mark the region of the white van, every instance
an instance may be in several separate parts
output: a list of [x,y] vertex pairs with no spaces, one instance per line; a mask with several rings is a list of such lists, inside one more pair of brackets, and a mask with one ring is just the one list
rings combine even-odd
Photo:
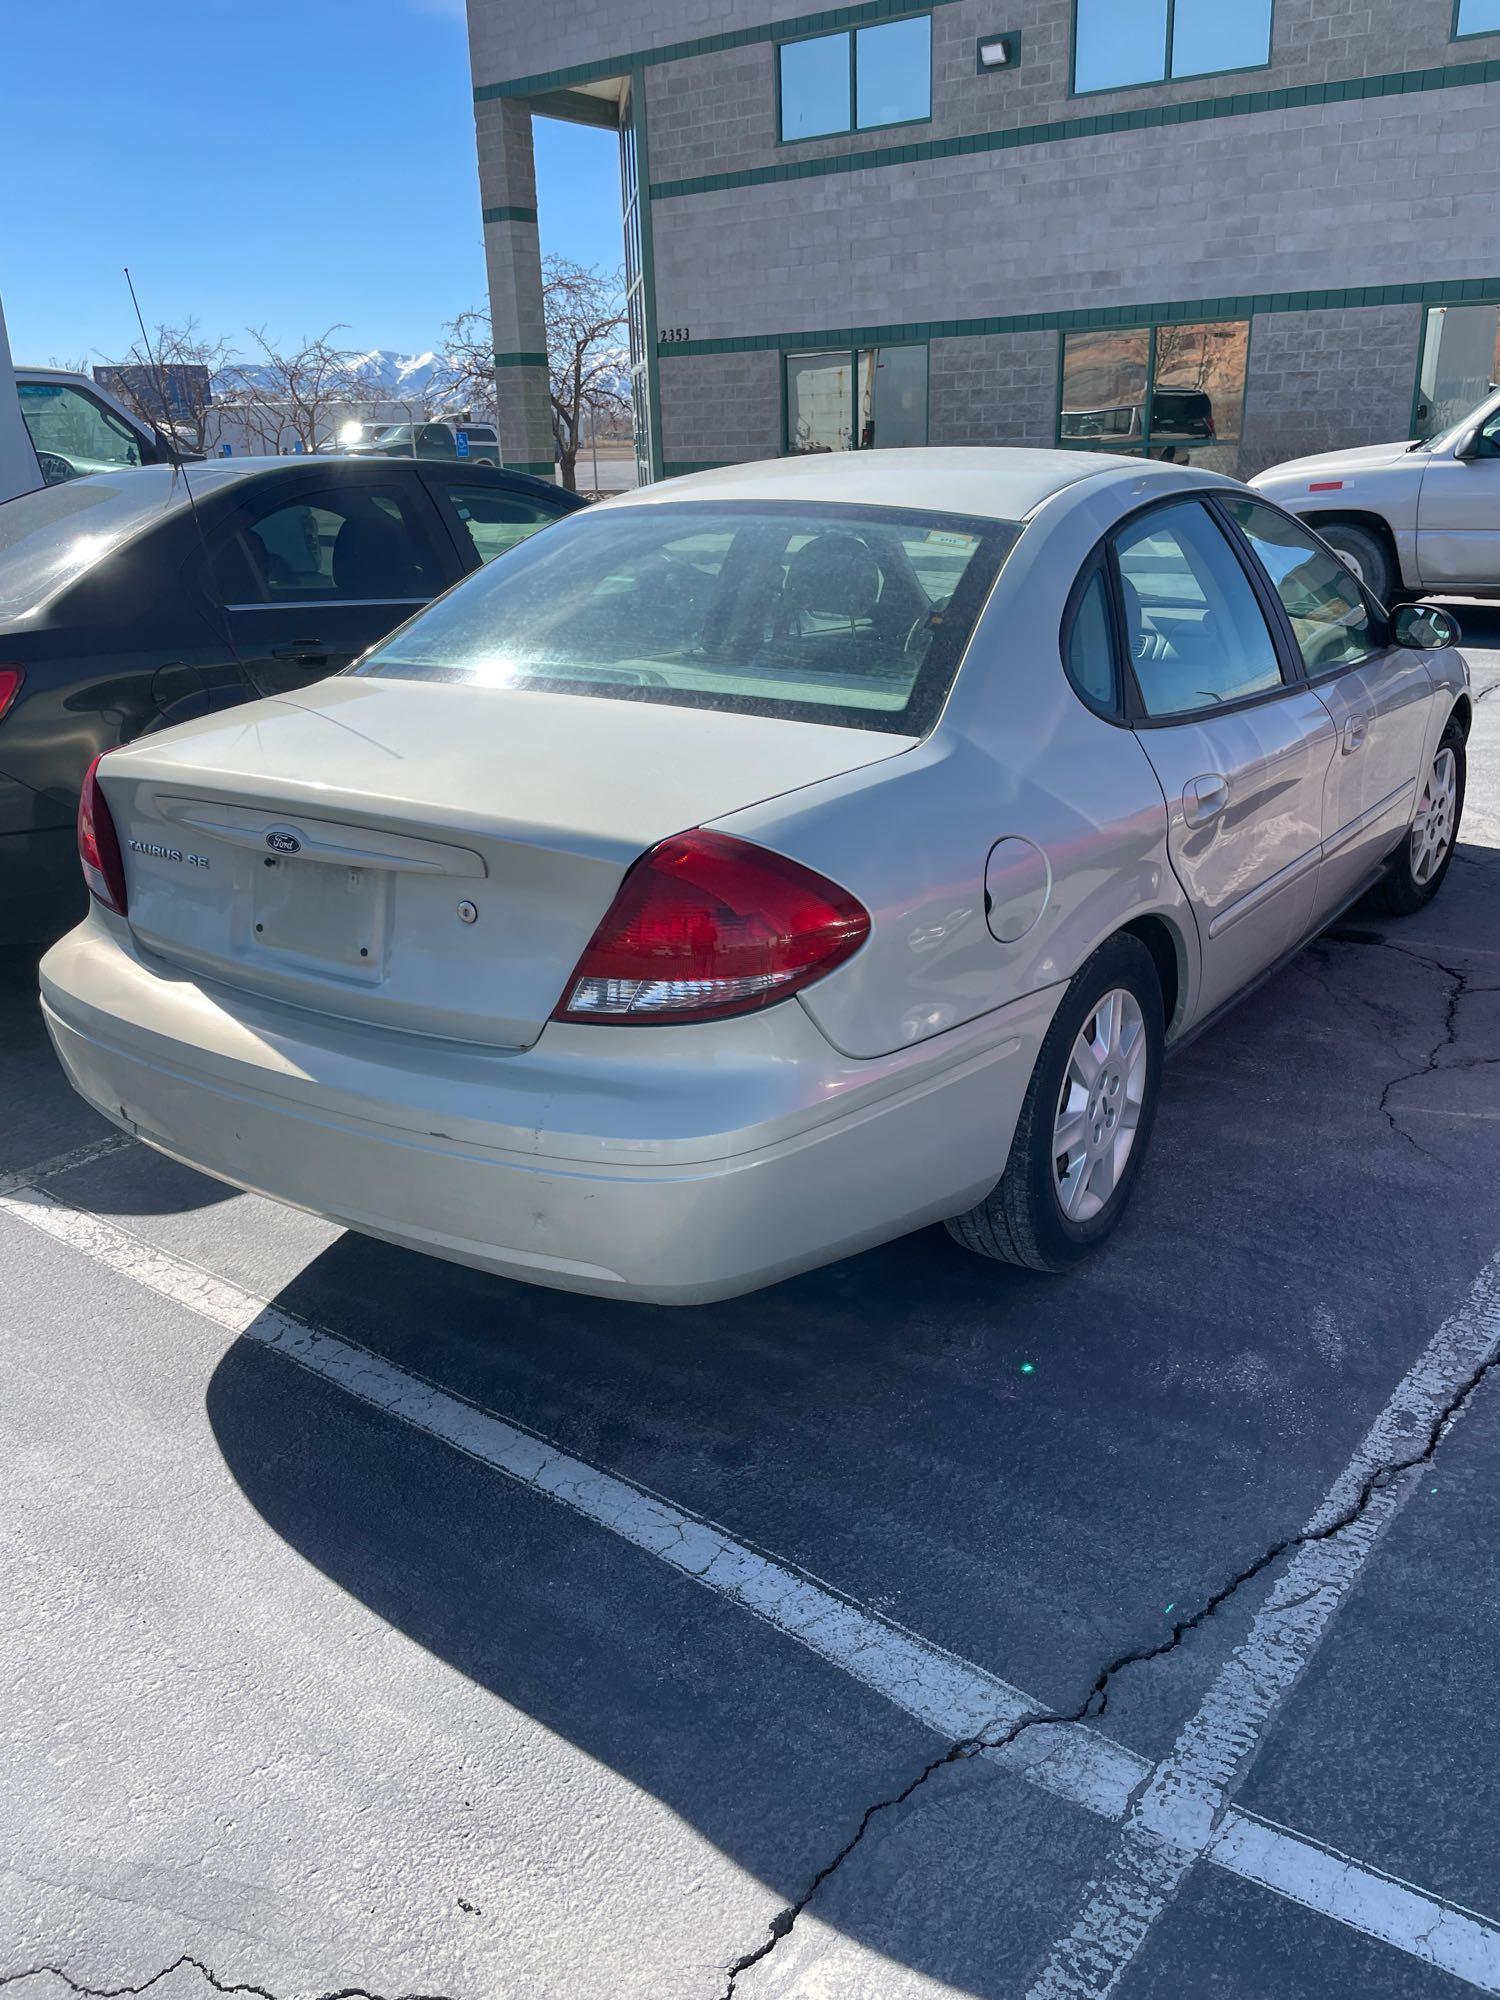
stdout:
[[117,471],[123,467],[172,461],[173,454],[165,439],[135,416],[110,393],[82,373],[50,367],[15,366],[14,375],[21,411],[45,484],[56,484],[92,472]]

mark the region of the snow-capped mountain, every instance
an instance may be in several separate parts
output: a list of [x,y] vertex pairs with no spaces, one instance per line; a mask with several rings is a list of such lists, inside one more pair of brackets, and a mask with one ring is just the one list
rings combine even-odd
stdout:
[[[348,357],[350,369],[358,374],[371,399],[416,399],[441,386],[447,368],[443,355],[432,350],[406,356],[396,350],[380,348],[363,352],[351,352]],[[272,391],[275,375],[266,365],[244,360],[223,369],[214,379],[214,388],[221,393],[248,390]]]

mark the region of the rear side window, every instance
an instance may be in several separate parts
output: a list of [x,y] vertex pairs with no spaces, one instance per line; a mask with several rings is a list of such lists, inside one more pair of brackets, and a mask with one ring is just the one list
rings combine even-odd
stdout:
[[1285,608],[1309,675],[1356,664],[1383,648],[1385,641],[1354,578],[1340,562],[1285,516],[1261,503],[1229,497],[1224,502],[1227,512],[1246,536]]
[[557,510],[550,504],[491,486],[444,481],[444,489],[481,564],[505,553],[557,517]]
[[952,681],[991,585],[1020,531],[1014,524],[887,508],[759,502],[659,502],[576,512],[471,578],[373,652],[354,671],[367,675],[455,680],[749,713],[916,734],[930,726]]
[[1066,666],[1070,680],[1081,695],[1096,708],[1113,709],[1117,704],[1116,672],[1112,629],[1108,605],[1108,587],[1103,569],[1096,567],[1077,603],[1066,641]]
[[[445,583],[429,541],[402,498],[392,490],[362,484],[312,492],[289,503],[262,506],[244,518],[236,538],[257,587],[255,596],[271,603],[308,603],[325,601],[419,601],[436,595]],[[220,589],[233,587],[222,556],[215,568]],[[238,559],[232,559],[232,574],[240,574]]]
[[1192,715],[1275,689],[1283,684],[1275,643],[1251,583],[1225,533],[1201,504],[1191,502],[1159,509],[1125,529],[1116,540],[1126,640],[1146,716],[1156,718]]

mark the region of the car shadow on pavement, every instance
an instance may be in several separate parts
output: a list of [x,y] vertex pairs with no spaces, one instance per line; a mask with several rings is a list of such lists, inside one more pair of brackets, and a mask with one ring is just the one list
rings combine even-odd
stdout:
[[[796,1900],[877,1801],[892,1796],[943,1749],[940,1741],[827,1664],[647,1554],[269,1350],[281,1314],[290,1314],[710,1520],[1062,1709],[1075,1706],[1104,1661],[1160,1639],[1163,1602],[1200,1603],[1280,1537],[1296,1533],[1400,1376],[1500,1239],[1500,1065],[1463,1085],[1484,1114],[1444,1118],[1445,1069],[1467,1062],[1466,1008],[1487,1048],[1486,975],[1458,1002],[1464,942],[1491,949],[1500,855],[1473,847],[1441,904],[1407,925],[1358,911],[1168,1068],[1153,1155],[1131,1214],[1106,1251],[1061,1281],[995,1267],[929,1230],[737,1301],[675,1310],[587,1299],[508,1282],[348,1235],[314,1258],[217,1365],[206,1413],[230,1473],[271,1530],[327,1578],[428,1653],[662,1803],[782,1898]],[[1043,1832],[993,1855],[973,1923],[945,1909],[943,1812],[917,1837],[932,1851],[902,1899],[938,1913],[894,1922],[880,1896],[819,1913],[878,1952],[984,2000],[1010,1997],[1059,1913],[1036,1888],[1037,1838],[1055,1843],[1049,1868],[1063,1902],[1107,1825],[1049,1811]],[[1195,1699],[1204,1653],[1187,1649],[1131,1686],[1137,1747],[1161,1755]],[[729,1957],[760,1939],[725,1938]]]

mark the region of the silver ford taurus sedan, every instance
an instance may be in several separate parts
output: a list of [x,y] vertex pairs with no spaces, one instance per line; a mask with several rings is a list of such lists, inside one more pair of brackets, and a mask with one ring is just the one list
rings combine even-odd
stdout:
[[1398,913],[1426,903],[1447,872],[1462,810],[1470,697],[1453,621],[1429,606],[1387,616],[1309,529],[1240,485],[1186,468],[1073,452],[929,450],[801,458],[732,468],[656,486],[569,518],[453,589],[342,676],[111,751],[89,775],[78,830],[92,913],[42,963],[45,1018],[69,1077],[92,1105],[139,1138],[211,1174],[404,1245],[546,1285],[668,1303],[724,1298],[939,1219],[970,1249],[1035,1269],[1064,1270],[1115,1227],[1143,1166],[1165,1054],[1373,886]]

